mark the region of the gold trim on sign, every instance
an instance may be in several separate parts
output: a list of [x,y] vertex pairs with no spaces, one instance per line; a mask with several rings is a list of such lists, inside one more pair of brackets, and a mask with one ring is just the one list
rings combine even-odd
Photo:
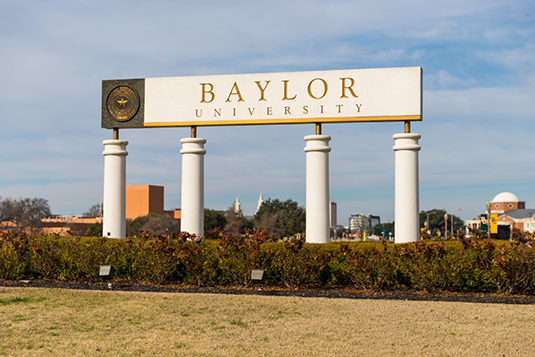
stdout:
[[242,120],[228,120],[206,121],[195,121],[173,122],[145,122],[143,127],[174,127],[197,126],[222,126],[245,125],[259,125],[282,124],[294,124],[317,123],[338,123],[361,122],[384,122],[407,121],[422,121],[422,117],[419,115],[407,116],[385,116],[363,117],[353,117],[331,118],[290,119]]

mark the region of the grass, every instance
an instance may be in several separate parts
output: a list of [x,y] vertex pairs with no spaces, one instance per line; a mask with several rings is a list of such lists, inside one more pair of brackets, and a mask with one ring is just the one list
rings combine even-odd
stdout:
[[150,293],[23,288],[0,288],[0,356],[239,356],[505,356],[532,356],[535,349],[535,341],[531,336],[535,327],[535,308],[531,305],[510,305],[446,302],[430,302],[375,300],[355,300],[245,295],[222,295]]

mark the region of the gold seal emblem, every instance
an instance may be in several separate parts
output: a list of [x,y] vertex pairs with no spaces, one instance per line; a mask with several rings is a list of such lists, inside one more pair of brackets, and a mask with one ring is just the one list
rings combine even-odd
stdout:
[[121,85],[114,88],[109,94],[106,103],[108,112],[116,121],[127,121],[133,118],[136,114],[139,108],[139,97],[136,91],[130,87],[125,85]]

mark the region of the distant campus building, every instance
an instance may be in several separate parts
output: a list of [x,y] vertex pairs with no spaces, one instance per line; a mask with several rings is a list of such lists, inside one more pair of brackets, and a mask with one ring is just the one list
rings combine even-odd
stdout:
[[164,186],[144,185],[126,185],[126,219],[131,219],[133,220],[138,217],[145,216],[151,213],[160,214],[166,214],[175,219],[181,219],[181,210],[179,209],[164,211]]
[[366,232],[370,230],[375,226],[380,223],[380,217],[375,215],[367,214],[368,215],[360,214],[352,214],[349,219],[349,229],[351,233],[361,233]]
[[336,229],[338,225],[337,222],[337,205],[332,198],[329,202],[329,224],[331,229]]
[[[164,187],[152,185],[128,185],[126,188],[126,219],[134,220],[139,217],[147,215],[151,213],[160,214],[166,214],[175,219],[181,220],[181,209],[168,210],[164,210]],[[77,234],[84,234],[91,224],[100,223],[104,222],[102,216],[98,217],[68,216],[55,216],[42,219],[40,228],[44,234],[51,234],[66,235],[70,232]]]
[[[508,192],[502,192],[494,197],[494,199],[488,203],[490,203],[490,214],[498,214],[498,228],[503,227],[510,230],[514,227],[523,231],[532,233],[535,232],[535,209],[525,209],[525,201],[520,201],[515,194]],[[479,229],[481,226],[481,218],[479,215],[476,219],[465,221],[467,231],[467,235],[469,235],[471,230]]]

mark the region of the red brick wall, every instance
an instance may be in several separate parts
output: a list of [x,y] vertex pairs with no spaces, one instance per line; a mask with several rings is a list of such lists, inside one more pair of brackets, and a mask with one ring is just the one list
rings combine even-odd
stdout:
[[525,209],[525,202],[491,202],[491,211],[506,211],[516,209]]

